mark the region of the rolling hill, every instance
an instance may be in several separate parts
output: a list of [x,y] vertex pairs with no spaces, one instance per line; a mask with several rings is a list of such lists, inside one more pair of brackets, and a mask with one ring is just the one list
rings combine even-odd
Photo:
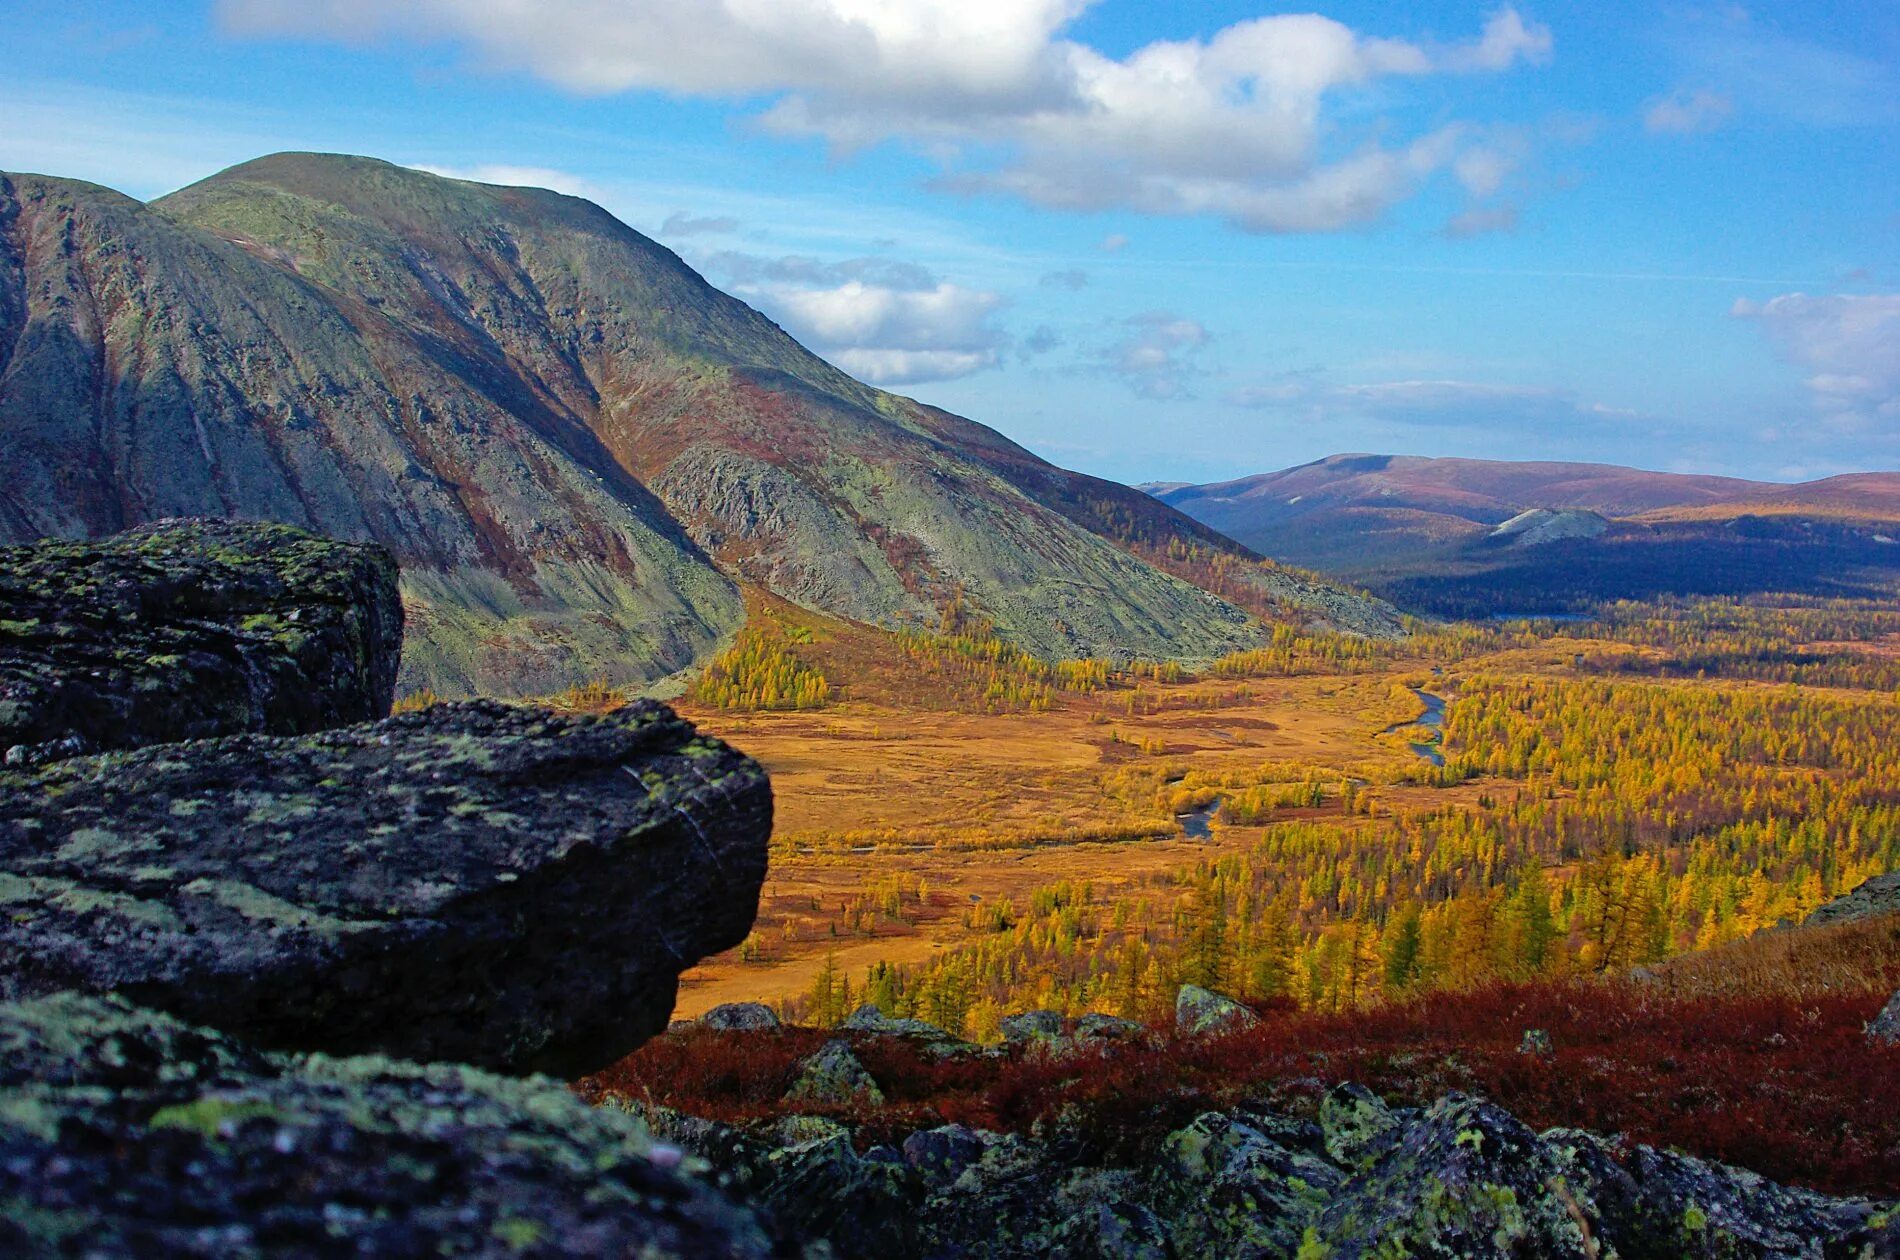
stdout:
[[1156,497],[1269,557],[1349,577],[1405,607],[1454,615],[1580,610],[1596,600],[1671,595],[1739,595],[1768,590],[1858,597],[1888,592],[1900,573],[1900,473],[1851,474],[1797,485],[1656,472],[1600,464],[1492,461],[1349,454],[1219,484],[1148,486]]
[[870,625],[933,622],[955,600],[1036,654],[1205,658],[1258,640],[1260,615],[1387,634],[1397,623],[1375,600],[1270,565],[1214,531],[1134,490],[1058,469],[981,425],[863,385],[807,351],[757,311],[711,287],[676,256],[587,201],[543,190],[464,183],[364,158],[284,153],[241,165],[148,205],[86,183],[32,175],[0,176],[0,440],[9,473],[0,484],[0,541],[97,535],[168,515],[270,518],[389,546],[399,557],[411,623],[405,681],[445,693],[542,691],[582,677],[653,678],[699,661],[743,620],[742,583]]

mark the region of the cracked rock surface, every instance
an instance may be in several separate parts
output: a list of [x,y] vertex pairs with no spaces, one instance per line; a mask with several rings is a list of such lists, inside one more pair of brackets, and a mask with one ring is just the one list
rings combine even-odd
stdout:
[[762,768],[652,701],[598,717],[574,717],[477,700],[302,737],[238,736],[85,757],[0,775],[0,1000],[60,992],[113,993],[273,1048],[456,1061],[496,1070],[576,1076],[611,1063],[666,1026],[682,969],[743,939],[753,921],[766,863],[772,799]]

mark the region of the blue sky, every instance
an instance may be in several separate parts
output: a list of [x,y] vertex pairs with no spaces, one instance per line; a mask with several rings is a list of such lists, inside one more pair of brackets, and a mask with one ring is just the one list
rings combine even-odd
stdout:
[[1350,450],[1485,457],[1588,459],[1786,479],[1900,465],[1900,10],[1891,3],[1459,5],[1335,4],[1313,11],[1237,3],[1166,6],[1118,0],[252,0],[169,4],[0,0],[14,54],[0,94],[0,168],[79,176],[150,198],[257,154],[290,148],[364,153],[468,177],[545,184],[593,197],[859,376],[987,422],[1059,463],[1127,481],[1223,479]]

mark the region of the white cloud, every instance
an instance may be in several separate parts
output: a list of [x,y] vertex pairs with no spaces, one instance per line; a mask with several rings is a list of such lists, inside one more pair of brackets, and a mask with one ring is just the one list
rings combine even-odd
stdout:
[[739,228],[739,220],[729,216],[695,216],[685,211],[677,211],[667,216],[660,226],[657,233],[662,237],[675,238],[703,235],[731,234]]
[[1730,309],[1733,316],[1758,321],[1785,358],[1809,374],[1805,381],[1821,420],[1836,427],[1893,434],[1891,426],[1900,425],[1900,294],[1817,295],[1790,293],[1762,302],[1738,299]]
[[1519,212],[1515,204],[1506,203],[1491,207],[1474,206],[1462,211],[1447,222],[1443,234],[1457,240],[1495,233],[1507,233],[1515,230],[1519,223]]
[[1212,339],[1206,328],[1198,322],[1161,311],[1151,311],[1123,320],[1127,335],[1100,353],[1107,366],[1140,396],[1161,400],[1190,398],[1190,383],[1201,373],[1194,357]]
[[1719,128],[1734,111],[1730,97],[1705,89],[1679,90],[1667,96],[1651,100],[1643,114],[1644,127],[1650,134],[1669,134],[1684,135],[1710,132]]
[[482,164],[471,166],[450,166],[419,163],[412,168],[452,179],[500,186],[541,188],[599,202],[605,195],[601,188],[583,177],[551,168],[501,164]]
[[[1006,193],[1045,207],[1088,210],[1122,207],[1153,214],[1219,216],[1251,232],[1332,231],[1372,220],[1466,150],[1470,127],[1449,123],[1420,138],[1387,140],[1390,125],[1376,120],[1358,137],[1336,132],[1324,115],[1328,98],[1395,78],[1496,72],[1549,58],[1552,37],[1508,7],[1495,11],[1475,40],[1444,45],[1368,36],[1318,14],[1281,14],[1236,22],[1204,40],[1156,41],[1117,59],[1061,34],[1092,0],[364,0],[221,0],[228,28],[255,35],[315,35],[358,41],[393,35],[464,42],[495,67],[522,69],[582,93],[647,90],[769,103],[760,121],[778,134],[817,136],[844,149],[895,139],[909,143],[955,173],[939,182],[947,190]],[[1459,176],[1492,186],[1501,176],[1473,158]]]
[[998,365],[1010,340],[991,320],[1005,302],[999,294],[943,281],[923,267],[897,260],[866,258],[826,261],[803,256],[763,258],[730,250],[693,258],[694,263],[733,292],[771,315],[803,344],[854,376],[881,386],[960,378]]

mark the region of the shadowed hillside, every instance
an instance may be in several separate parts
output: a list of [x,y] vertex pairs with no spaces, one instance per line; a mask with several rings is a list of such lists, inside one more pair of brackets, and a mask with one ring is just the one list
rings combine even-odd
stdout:
[[[385,543],[401,558],[412,621],[408,682],[442,691],[542,691],[582,676],[654,677],[699,660],[743,618],[735,578],[808,606],[881,626],[935,621],[953,601],[1039,655],[1211,656],[1258,640],[1252,613],[1386,632],[1392,621],[1361,597],[1261,565],[1251,553],[1132,490],[1057,470],[984,427],[864,386],[809,353],[756,311],[710,287],[675,256],[588,202],[543,190],[475,185],[359,158],[286,153],[245,164],[147,206],[91,185],[27,175],[0,179],[0,429],[19,470],[0,491],[0,538],[97,535],[161,515],[257,516]],[[1208,592],[1213,555],[1244,577],[1226,600]]]

